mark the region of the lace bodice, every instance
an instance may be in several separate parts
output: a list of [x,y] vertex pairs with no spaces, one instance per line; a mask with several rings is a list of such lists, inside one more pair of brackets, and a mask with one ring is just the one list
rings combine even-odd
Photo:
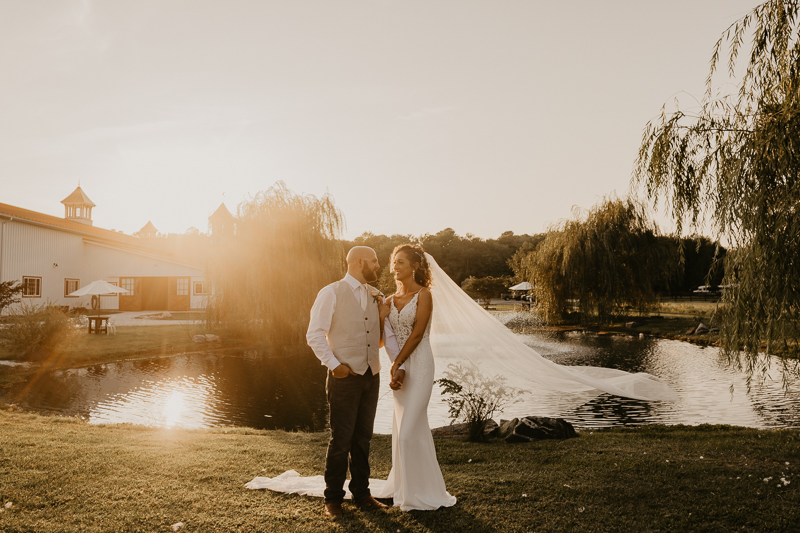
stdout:
[[[419,292],[417,292],[407,304],[400,310],[397,309],[392,298],[389,316],[389,321],[398,342],[398,348],[402,349],[413,330],[416,321],[417,307]],[[431,321],[429,321],[422,339],[429,337]]]
[[[432,383],[434,378],[435,366],[430,343],[430,333],[431,321],[429,321],[422,338],[416,348],[404,362],[406,373],[406,381],[403,388],[407,391],[414,387],[413,382],[420,383]],[[392,299],[390,308],[389,321],[396,338],[398,346],[401,351],[413,330],[416,320],[419,292],[412,297],[412,298],[399,312]],[[425,395],[430,397],[430,390]]]

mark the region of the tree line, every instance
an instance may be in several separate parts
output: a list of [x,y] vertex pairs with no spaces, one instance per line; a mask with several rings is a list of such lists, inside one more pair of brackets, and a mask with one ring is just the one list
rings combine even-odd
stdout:
[[554,225],[546,233],[517,235],[508,230],[495,239],[483,239],[470,234],[460,236],[451,228],[418,236],[398,234],[387,236],[367,232],[350,241],[339,238],[343,217],[332,198],[295,194],[280,182],[238,206],[235,237],[220,245],[208,265],[215,292],[207,307],[208,323],[224,327],[236,335],[267,340],[273,347],[302,341],[307,323],[307,314],[318,289],[344,275],[346,251],[355,244],[373,247],[382,266],[377,285],[387,296],[396,290],[389,262],[394,247],[409,242],[419,243],[457,284],[472,296],[487,301],[508,292],[509,287],[524,280],[532,283],[539,313],[548,322],[561,322],[572,308],[577,308],[583,320],[608,318],[634,310],[642,313],[652,308],[659,292],[692,290],[699,285],[720,283],[721,271],[712,268],[726,252],[720,245],[702,237],[680,239],[659,234],[641,206],[632,200],[605,200],[584,214],[577,210],[573,219]]
[[454,281],[472,296],[487,301],[508,292],[509,287],[523,281],[531,282],[544,318],[552,322],[559,322],[576,301],[584,316],[605,319],[633,308],[643,313],[654,305],[658,295],[688,292],[702,285],[720,285],[723,270],[715,267],[725,255],[725,248],[703,236],[679,237],[661,234],[647,216],[643,206],[631,199],[606,199],[587,212],[575,211],[574,218],[553,226],[546,233],[517,235],[508,230],[495,239],[483,239],[470,234],[460,236],[451,228],[420,236],[406,235],[377,235],[367,232],[350,241],[343,241],[344,249],[358,244],[374,248],[382,266],[378,286],[387,295],[395,291],[389,263],[394,246],[409,242],[420,243]]
[[659,297],[693,290],[702,285],[719,285],[722,278],[722,269],[717,267],[727,251],[719,243],[700,236],[680,238],[674,235],[661,235],[642,204],[631,198],[606,198],[589,210],[575,209],[572,218],[553,225],[536,247],[522,247],[510,260],[517,281],[529,281],[532,285],[539,314],[548,323],[558,323],[565,319],[569,311],[576,310],[581,321],[606,320],[633,312],[645,314],[657,304]]
[[366,232],[351,241],[342,241],[345,248],[357,245],[369,246],[375,250],[382,268],[379,275],[378,288],[386,294],[392,294],[396,289],[389,262],[392,251],[398,245],[411,242],[420,244],[426,252],[433,256],[439,265],[457,284],[462,285],[469,277],[480,278],[492,277],[512,280],[514,273],[509,261],[521,247],[534,245],[543,239],[543,235],[516,235],[511,231],[506,231],[496,239],[483,239],[468,233],[461,237],[450,227],[435,233],[418,236],[397,234],[389,236]]

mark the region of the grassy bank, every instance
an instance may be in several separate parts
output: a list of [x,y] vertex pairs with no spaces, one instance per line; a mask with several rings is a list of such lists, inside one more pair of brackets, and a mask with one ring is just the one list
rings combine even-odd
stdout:
[[[116,335],[102,335],[83,333],[75,336],[72,342],[50,355],[44,362],[27,367],[17,367],[0,366],[0,385],[23,378],[33,372],[63,368],[69,368],[138,358],[167,356],[187,352],[211,350],[238,347],[237,342],[224,339],[219,343],[194,343],[192,337],[196,334],[206,333],[203,325],[189,325],[149,326],[118,326]],[[14,360],[16,355],[0,346],[0,359]]]
[[[662,301],[649,316],[634,315],[619,317],[612,322],[581,324],[577,318],[560,325],[536,326],[530,329],[539,329],[547,331],[592,331],[602,335],[646,335],[688,342],[704,346],[719,346],[719,335],[717,331],[695,334],[689,332],[702,323],[711,329],[720,326],[713,317],[717,309],[717,303],[712,301],[683,301]],[[492,306],[492,313],[520,312],[528,311],[518,303],[507,305],[501,302]],[[632,322],[636,324],[632,327],[628,326]]]
[[[768,431],[715,427],[656,427],[585,432],[578,439],[511,445],[501,442],[474,444],[448,439],[435,441],[447,487],[460,500],[455,507],[434,512],[361,512],[346,504],[345,519],[333,525],[322,517],[320,499],[244,489],[244,484],[255,476],[275,476],[292,467],[305,476],[322,473],[327,434],[298,434],[240,429],[194,431],[153,429],[130,426],[93,426],[71,419],[0,412],[0,501],[13,503],[0,514],[0,531],[171,531],[170,524],[185,522],[184,531],[414,531],[419,532],[586,531],[789,531],[800,522],[800,476],[795,475],[800,464],[800,433],[795,430]],[[372,453],[373,477],[386,477],[390,467],[390,437],[375,436]]]

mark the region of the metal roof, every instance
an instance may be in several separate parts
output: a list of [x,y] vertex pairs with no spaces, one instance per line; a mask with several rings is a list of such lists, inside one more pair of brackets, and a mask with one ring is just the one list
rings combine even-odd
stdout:
[[95,205],[88,197],[81,188],[79,185],[68,197],[61,201],[62,204],[67,205],[87,205],[91,207],[95,207]]
[[6,204],[0,203],[0,219],[10,220],[48,227],[54,230],[81,235],[85,237],[93,237],[98,242],[133,251],[144,253],[170,261],[175,261],[176,257],[172,253],[160,251],[147,246],[140,238],[115,231],[87,225],[82,223],[37,212]]

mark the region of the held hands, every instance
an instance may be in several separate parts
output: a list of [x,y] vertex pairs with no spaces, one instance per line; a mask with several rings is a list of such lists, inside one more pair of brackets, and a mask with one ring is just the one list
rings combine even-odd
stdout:
[[331,371],[333,376],[333,377],[341,379],[347,377],[352,374],[352,376],[356,374],[345,364],[341,364]]
[[401,390],[405,375],[405,370],[399,369],[398,365],[392,365],[391,370],[390,369],[392,379],[389,385],[392,390]]

